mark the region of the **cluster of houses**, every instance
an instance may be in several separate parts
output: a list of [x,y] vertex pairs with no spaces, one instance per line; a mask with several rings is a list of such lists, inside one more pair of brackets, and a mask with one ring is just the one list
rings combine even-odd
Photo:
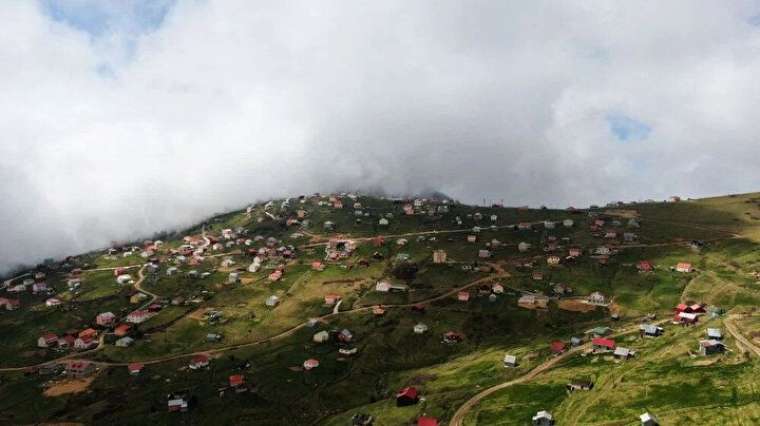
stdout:
[[92,328],[87,328],[80,331],[68,331],[60,335],[50,332],[42,333],[37,340],[37,347],[42,348],[48,348],[60,351],[72,349],[82,351],[92,349],[99,345],[98,335],[98,331]]

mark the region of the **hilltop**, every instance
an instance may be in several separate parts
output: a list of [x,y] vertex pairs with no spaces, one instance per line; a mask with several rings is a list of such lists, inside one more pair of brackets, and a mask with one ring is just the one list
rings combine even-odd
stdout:
[[6,423],[67,422],[133,424],[358,424],[371,417],[374,425],[524,425],[544,409],[561,425],[636,424],[645,412],[657,417],[661,424],[751,424],[760,422],[760,312],[760,193],[681,201],[614,204],[586,209],[540,209],[463,205],[438,192],[417,198],[387,198],[355,194],[312,195],[270,201],[212,218],[183,232],[70,257],[25,271],[3,283],[0,295],[0,421]]

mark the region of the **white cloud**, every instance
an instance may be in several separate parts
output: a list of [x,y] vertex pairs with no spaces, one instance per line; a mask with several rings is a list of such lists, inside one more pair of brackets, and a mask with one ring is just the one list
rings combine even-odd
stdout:
[[[102,42],[46,15],[30,2],[0,2],[5,28],[0,43],[0,125],[4,140],[0,144],[0,222],[7,233],[0,245],[0,268],[101,246],[109,242],[194,222],[208,214],[266,197],[359,185],[403,192],[436,187],[466,201],[504,198],[508,204],[583,204],[599,201],[757,190],[760,174],[757,166],[760,95],[760,28],[747,23],[760,11],[755,2],[472,2],[314,2],[178,1],[157,30],[130,35],[137,45],[126,61],[117,49],[119,34],[104,34]],[[611,113],[623,114],[652,128],[646,139],[617,144],[605,118]],[[103,63],[115,64],[112,78],[97,72]]]

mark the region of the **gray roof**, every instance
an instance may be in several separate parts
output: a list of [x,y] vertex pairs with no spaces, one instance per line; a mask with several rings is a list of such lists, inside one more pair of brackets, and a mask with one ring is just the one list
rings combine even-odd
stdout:
[[661,331],[662,331],[662,328],[652,324],[642,324],[639,329],[643,331],[647,334],[656,334]]

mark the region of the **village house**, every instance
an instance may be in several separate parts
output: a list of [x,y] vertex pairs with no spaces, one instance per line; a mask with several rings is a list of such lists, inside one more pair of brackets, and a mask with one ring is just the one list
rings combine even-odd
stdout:
[[10,311],[18,309],[20,306],[20,300],[16,299],[0,298],[0,307],[4,307],[6,310]]
[[69,377],[74,378],[79,378],[88,376],[95,372],[95,366],[92,362],[83,360],[77,360],[73,361],[69,361],[66,365],[66,373]]
[[228,379],[229,386],[234,389],[239,388],[240,388],[244,385],[245,379],[244,381],[244,376],[239,374],[234,374],[236,375],[230,375]]
[[352,341],[353,339],[353,334],[347,329],[342,329],[341,331],[337,333],[337,338],[340,342],[347,343]]
[[539,271],[533,271],[531,275],[532,279],[536,281],[540,281],[543,280],[543,272]]
[[698,314],[691,312],[677,312],[674,318],[674,323],[679,323],[685,325],[692,325],[698,322]]
[[516,356],[508,354],[505,354],[503,361],[504,367],[516,367],[517,363]]
[[441,264],[445,263],[447,258],[447,254],[445,250],[436,250],[434,251],[433,252],[433,263],[436,264]]
[[423,334],[428,331],[428,326],[423,323],[417,323],[413,328],[413,332],[416,334]]
[[416,404],[419,399],[418,390],[414,387],[405,387],[396,393],[396,405],[399,407],[407,406]]
[[466,302],[469,301],[470,297],[470,293],[467,291],[459,291],[457,295],[457,299],[462,302]]
[[153,314],[146,310],[136,310],[129,313],[126,318],[126,322],[134,324],[139,324],[144,322],[150,318]]
[[597,291],[591,293],[587,298],[588,303],[596,305],[606,305],[607,301],[606,297],[601,293]]
[[547,308],[548,302],[548,297],[542,294],[523,294],[518,300],[518,306],[523,307],[530,309],[538,308],[543,309]]
[[617,233],[613,231],[609,231],[604,234],[604,238],[607,239],[616,239],[617,237]]
[[625,232],[623,235],[623,238],[625,242],[633,242],[637,239],[637,235],[634,233],[629,232]]
[[664,329],[660,327],[653,324],[640,324],[640,331],[641,335],[651,337],[658,337],[663,333]]
[[637,263],[637,270],[642,273],[645,273],[652,272],[654,268],[651,262],[647,260],[642,260]]
[[43,282],[37,282],[39,283],[34,283],[32,286],[32,293],[36,295],[37,294],[43,293],[48,291],[48,288],[47,283]]
[[403,207],[403,211],[405,215],[414,215],[414,206],[411,204],[405,204]]
[[445,333],[444,332],[442,342],[447,344],[451,344],[460,342],[465,339],[463,334],[452,331],[449,331]]
[[135,363],[129,363],[127,367],[128,369],[129,374],[133,376],[138,375],[141,373],[144,368],[144,364],[137,362],[133,362]]
[[555,229],[555,227],[556,223],[554,221],[546,220],[544,222],[544,228],[547,229]]
[[114,335],[117,337],[122,337],[128,335],[132,328],[133,327],[129,324],[123,323],[114,328]]
[[378,281],[376,284],[375,291],[385,293],[390,291],[391,285],[388,281]]
[[532,426],[550,426],[554,425],[554,420],[552,415],[547,411],[543,410],[538,412],[532,418]]
[[659,426],[659,420],[652,414],[648,412],[645,412],[639,416],[641,422],[641,426]]
[[439,426],[439,422],[437,418],[428,416],[422,416],[417,419],[416,426]]
[[314,334],[312,339],[314,343],[324,343],[328,341],[329,341],[330,337],[329,333],[326,331],[320,331]]
[[679,262],[676,266],[675,270],[678,272],[683,273],[689,273],[693,271],[693,269],[691,263],[685,262]]
[[705,356],[717,353],[721,353],[725,351],[725,345],[721,341],[713,339],[706,340],[699,340],[699,353],[704,356]]
[[553,341],[550,345],[550,351],[554,354],[560,354],[566,351],[566,345],[564,342],[560,341]]
[[493,284],[491,288],[491,292],[494,294],[503,294],[504,292],[504,287],[500,284],[496,283],[494,284]]
[[171,394],[167,400],[167,408],[168,412],[184,412],[188,411],[189,403],[184,395]]
[[587,391],[593,389],[594,384],[590,381],[586,380],[575,380],[570,382],[566,386],[567,390],[571,392],[578,390],[583,390]]
[[266,299],[265,304],[268,307],[276,307],[279,303],[280,302],[279,297],[275,295],[271,295]]
[[616,347],[613,353],[613,356],[617,359],[621,360],[625,360],[635,355],[635,352],[627,348],[621,347]]
[[79,337],[75,339],[74,344],[74,349],[79,350],[87,350],[98,346],[98,341],[91,337]]
[[208,367],[210,362],[208,355],[202,354],[197,355],[193,356],[188,366],[191,370],[197,370],[203,368]]
[[478,256],[479,258],[486,259],[491,257],[491,253],[489,250],[481,249],[480,251],[479,249]]
[[521,252],[526,252],[531,248],[531,244],[526,242],[520,242],[518,245],[518,251]]
[[313,358],[312,358],[305,360],[302,365],[304,370],[307,371],[311,370],[318,367],[320,364],[318,360]]
[[595,352],[606,352],[615,350],[616,345],[614,340],[606,338],[600,337],[596,337],[592,339],[592,347]]
[[467,242],[470,243],[475,243],[477,240],[477,236],[475,235],[468,235],[466,238]]
[[114,322],[116,318],[116,316],[111,312],[103,312],[105,313],[101,313],[96,316],[96,324],[102,327],[110,327]]
[[547,264],[551,266],[556,266],[560,264],[560,257],[555,255],[551,255],[547,257]]
[[722,332],[720,329],[716,328],[707,328],[706,332],[708,339],[715,340],[722,340]]
[[324,296],[324,301],[326,306],[332,306],[336,304],[337,302],[341,300],[341,295],[334,293],[329,293]]
[[276,270],[269,274],[268,276],[268,280],[272,282],[276,282],[280,280],[282,278],[283,274],[282,270],[278,269],[276,269]]
[[42,335],[38,338],[37,346],[41,348],[48,348],[57,345],[58,339],[59,339],[57,335],[51,332],[47,332]]
[[562,221],[564,227],[569,228],[574,226],[574,221],[571,219],[566,219]]
[[119,285],[133,284],[134,283],[132,277],[128,274],[125,274],[117,276],[116,280]]

